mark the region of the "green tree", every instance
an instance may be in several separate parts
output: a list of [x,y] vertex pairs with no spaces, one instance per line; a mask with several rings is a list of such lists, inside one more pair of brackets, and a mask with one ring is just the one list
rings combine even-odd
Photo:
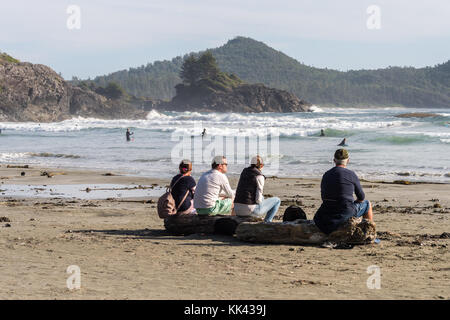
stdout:
[[216,79],[220,72],[217,62],[213,55],[211,51],[207,50],[204,54],[202,54],[197,63],[199,72],[199,77],[202,79]]
[[112,99],[117,99],[121,98],[124,94],[124,91],[122,87],[116,83],[114,82],[109,82],[105,89],[104,90],[104,95],[109,98]]
[[181,68],[180,75],[180,77],[185,84],[190,85],[194,85],[198,79],[199,78],[198,61],[193,54],[191,54],[185,59]]

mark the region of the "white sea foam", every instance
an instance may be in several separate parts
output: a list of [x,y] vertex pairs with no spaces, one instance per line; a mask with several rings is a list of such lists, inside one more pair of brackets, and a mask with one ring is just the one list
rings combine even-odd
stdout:
[[353,113],[349,113],[347,109],[343,115],[324,115],[321,108],[316,109],[321,114],[307,113],[288,113],[284,114],[272,113],[245,114],[239,113],[210,113],[188,112],[173,112],[163,113],[153,110],[148,113],[146,119],[138,120],[128,120],[124,119],[114,120],[106,120],[80,117],[53,123],[33,123],[29,122],[15,123],[10,122],[0,123],[0,127],[9,130],[61,132],[103,128],[103,129],[124,129],[130,127],[147,130],[158,130],[163,132],[172,131],[188,134],[199,134],[194,132],[195,124],[201,125],[207,129],[207,133],[216,135],[220,134],[225,136],[254,134],[261,135],[261,128],[268,129],[266,133],[263,129],[262,134],[278,133],[282,136],[307,136],[317,134],[321,129],[350,130],[367,130],[394,127],[411,126],[412,122],[403,120],[391,120],[380,117],[366,116],[355,121]]
[[0,162],[12,162],[23,159],[30,158],[31,156],[31,154],[27,152],[3,152],[1,153],[0,154]]
[[313,104],[310,108],[309,106],[309,111],[312,112],[324,112],[324,110],[318,106],[314,105]]

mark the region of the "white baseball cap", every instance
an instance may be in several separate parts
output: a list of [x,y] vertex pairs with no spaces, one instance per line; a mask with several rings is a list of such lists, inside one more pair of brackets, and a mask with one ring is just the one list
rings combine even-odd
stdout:
[[215,156],[212,161],[212,164],[223,164],[225,159],[225,157],[221,155],[217,155],[219,156]]
[[257,165],[258,165],[258,158],[260,162],[259,163],[259,164],[263,164],[263,160],[262,157],[261,157],[259,155],[252,157],[251,162],[250,164]]

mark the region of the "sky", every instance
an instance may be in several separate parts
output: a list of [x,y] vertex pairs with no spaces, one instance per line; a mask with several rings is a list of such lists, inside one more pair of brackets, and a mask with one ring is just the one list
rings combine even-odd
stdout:
[[[276,0],[80,0],[14,0],[0,3],[0,51],[5,52],[20,60],[48,65],[68,80],[75,76],[83,79],[143,65],[159,60],[168,60],[187,53],[218,47],[237,36],[249,37],[262,42],[310,66],[340,70],[373,69],[391,66],[411,66],[418,67],[431,66],[450,60],[450,0]],[[68,10],[71,6],[76,6],[80,12]]]

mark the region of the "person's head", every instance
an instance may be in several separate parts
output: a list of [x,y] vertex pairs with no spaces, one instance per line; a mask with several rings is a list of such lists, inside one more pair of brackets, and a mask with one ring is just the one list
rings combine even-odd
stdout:
[[185,159],[181,161],[179,165],[179,169],[180,173],[186,175],[190,175],[192,171],[192,162],[189,160]]
[[260,170],[264,167],[264,164],[262,158],[258,155],[256,156],[254,156],[251,160],[251,167],[254,167]]
[[338,166],[347,166],[347,165],[349,161],[349,155],[347,150],[345,149],[337,149],[334,155],[334,161],[337,167]]
[[127,132],[129,132],[129,128],[127,128]]
[[220,156],[220,155],[213,158],[211,166],[212,166],[212,169],[215,169],[223,173],[226,173],[227,171],[227,160],[224,156]]

